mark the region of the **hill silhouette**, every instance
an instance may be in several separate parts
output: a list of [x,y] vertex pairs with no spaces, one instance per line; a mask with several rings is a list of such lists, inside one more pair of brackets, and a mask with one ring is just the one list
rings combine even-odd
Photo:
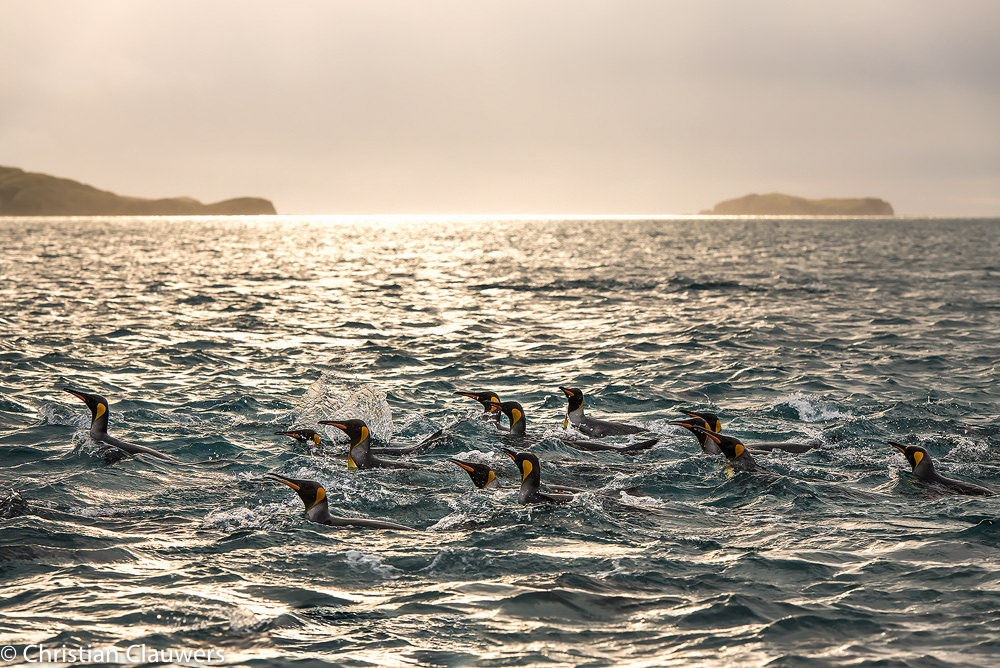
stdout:
[[882,199],[869,197],[863,198],[842,198],[810,199],[779,193],[763,194],[751,194],[738,198],[726,200],[717,204],[710,210],[701,212],[707,215],[816,215],[847,216],[894,216],[892,205]]
[[244,215],[275,214],[276,210],[270,200],[254,197],[241,197],[208,204],[204,204],[190,197],[151,199],[122,196],[75,181],[39,173],[26,172],[18,168],[0,166],[0,215],[9,216],[51,215],[56,216],[153,215]]

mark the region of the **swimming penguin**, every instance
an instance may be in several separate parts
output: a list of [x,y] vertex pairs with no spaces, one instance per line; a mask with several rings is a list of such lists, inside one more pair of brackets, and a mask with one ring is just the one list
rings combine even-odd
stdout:
[[[775,442],[743,444],[754,452],[763,453],[772,452],[776,450],[792,453],[803,453],[819,447],[820,443]],[[721,432],[721,422],[716,414],[709,412],[697,412],[681,410],[681,412],[693,418],[700,418],[706,422],[705,428],[716,433]],[[706,452],[717,454],[712,450],[711,440],[707,444],[699,437],[699,441]]]
[[698,426],[693,426],[693,430],[703,433],[708,438],[716,443],[733,468],[739,471],[757,471],[764,469],[754,459],[748,450],[738,438],[713,432]]
[[567,414],[563,424],[564,428],[571,424],[577,429],[588,436],[597,438],[614,435],[627,435],[639,433],[647,430],[640,427],[623,423],[596,419],[585,416],[584,411],[584,395],[580,389],[563,387],[559,387],[566,394],[568,402]]
[[325,446],[333,445],[333,443],[322,438],[322,436],[314,430],[306,428],[302,429],[273,432],[277,435],[284,435],[292,438],[301,443],[312,443],[317,452],[322,452]]
[[[274,434],[288,436],[301,443],[313,443],[317,453],[322,453],[325,448],[336,445],[333,441],[324,438],[318,433],[311,429],[296,429],[298,430],[279,431]],[[411,454],[427,447],[444,436],[443,430],[438,430],[417,444],[412,446],[396,448],[384,447],[370,447],[370,452],[376,454],[407,455]]]
[[722,427],[720,419],[716,414],[709,412],[697,412],[684,410],[678,411],[692,418],[700,419],[705,422],[704,428],[717,433],[721,432]]
[[335,526],[352,526],[404,530],[414,530],[413,528],[391,522],[362,518],[347,518],[330,515],[325,489],[315,481],[290,478],[273,473],[267,473],[269,477],[295,490],[305,506],[305,513],[308,520],[321,524]]
[[518,501],[521,505],[540,503],[561,504],[570,502],[574,495],[567,493],[553,493],[547,494],[539,491],[540,483],[540,464],[538,459],[534,454],[523,452],[518,453],[507,449],[502,450],[512,459],[519,469],[522,480],[518,497]]
[[108,401],[100,395],[88,393],[68,388],[62,389],[85,402],[92,415],[92,422],[90,430],[90,435],[93,440],[116,448],[121,455],[114,458],[114,462],[124,457],[141,453],[147,454],[166,461],[177,462],[175,458],[151,448],[145,446],[124,442],[109,435],[107,431],[109,411]]
[[888,444],[902,452],[912,467],[912,473],[918,480],[939,486],[954,494],[982,496],[993,496],[995,492],[982,486],[942,476],[936,472],[931,458],[926,449],[918,445],[905,446],[889,440]]
[[[487,464],[465,461],[454,458],[449,458],[446,460],[453,463],[464,469],[469,475],[474,485],[479,489],[498,489],[503,487],[498,477],[493,469]],[[555,492],[575,493],[586,491],[579,488],[562,485],[555,485],[551,484],[547,486]]]
[[[626,454],[633,454],[653,447],[658,442],[658,438],[650,439],[625,446],[616,446],[596,442],[563,438],[559,437],[558,440],[567,445],[579,450],[594,452],[599,451],[611,451]],[[510,422],[510,435],[526,438],[526,419],[523,407],[515,401],[490,403],[497,406]]]
[[721,448],[716,444],[714,440],[709,439],[705,432],[714,430],[709,429],[706,420],[700,417],[693,417],[686,420],[669,422],[670,425],[680,426],[689,430],[697,439],[703,451],[708,454],[722,454]]
[[[708,427],[704,419],[700,417],[694,417],[687,420],[669,422],[669,424],[684,427],[693,433],[698,440],[704,452],[708,454],[723,454],[718,445],[705,434],[709,432],[718,433]],[[793,453],[804,453],[820,446],[816,444],[811,444],[788,442],[784,443],[764,443],[744,444],[750,451],[759,454],[764,454],[778,450]]]
[[481,416],[483,420],[491,421],[495,423],[499,422],[500,414],[499,409],[493,406],[493,402],[500,403],[498,395],[494,392],[486,390],[487,391],[458,391],[454,393],[472,399],[480,403],[485,410]]
[[483,489],[499,488],[500,484],[494,471],[489,465],[475,462],[469,462],[453,458],[447,458],[447,461],[451,462],[466,470],[476,488]]
[[350,446],[347,459],[349,468],[365,469],[380,468],[416,469],[424,467],[414,463],[382,460],[372,454],[370,431],[364,421],[357,419],[350,419],[341,421],[320,421],[320,424],[333,426],[345,432],[350,439]]
[[515,401],[500,402],[498,401],[492,401],[489,403],[509,419],[509,433],[514,436],[526,436],[526,419],[524,410],[520,403]]

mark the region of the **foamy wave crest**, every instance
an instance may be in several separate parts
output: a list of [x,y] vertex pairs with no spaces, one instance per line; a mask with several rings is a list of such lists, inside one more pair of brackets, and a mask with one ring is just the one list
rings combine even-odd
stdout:
[[958,437],[953,448],[947,453],[947,458],[963,462],[983,462],[992,460],[992,454],[989,445],[986,441],[976,440],[966,437]]
[[797,412],[799,420],[806,422],[820,422],[840,418],[850,418],[855,416],[850,411],[841,409],[835,405],[804,394],[800,393],[783,399],[774,404],[773,408],[787,406]]
[[367,570],[372,572],[386,579],[393,579],[397,578],[401,575],[402,571],[390,565],[383,563],[381,556],[366,554],[356,550],[350,550],[345,553],[349,566],[354,569]]
[[665,500],[649,496],[633,496],[624,491],[619,492],[621,502],[630,505],[648,508],[659,508],[667,504]]
[[202,528],[209,529],[217,529],[228,532],[244,529],[256,529],[272,525],[274,517],[283,510],[284,505],[279,503],[272,503],[251,507],[242,507],[212,512],[205,516],[201,523]]
[[269,621],[256,615],[251,611],[243,607],[236,607],[231,610],[229,614],[229,620],[230,630],[238,635],[247,635],[258,632],[268,626]]
[[64,406],[57,404],[44,404],[38,408],[37,413],[38,417],[45,424],[77,427],[81,429],[88,429],[90,425],[90,418],[85,413],[74,411]]
[[[365,421],[374,437],[386,442],[390,441],[394,430],[391,409],[386,399],[386,392],[373,384],[362,384],[352,389],[344,389],[342,380],[330,372],[323,372],[319,378],[309,387],[292,412],[295,424],[313,427],[321,420],[340,419],[361,419]],[[329,436],[342,439],[343,435],[338,429],[331,428]]]

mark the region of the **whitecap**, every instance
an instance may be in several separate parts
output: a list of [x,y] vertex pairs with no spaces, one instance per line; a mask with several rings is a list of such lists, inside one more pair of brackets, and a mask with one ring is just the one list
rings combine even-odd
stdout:
[[90,418],[82,412],[72,410],[62,405],[51,403],[41,405],[37,410],[37,414],[44,424],[76,427],[80,429],[89,429],[90,425]]
[[348,563],[352,569],[361,570],[368,570],[386,579],[393,579],[397,578],[401,575],[402,571],[390,565],[383,563],[381,556],[376,555],[366,554],[356,550],[350,550],[344,553]]
[[[386,391],[371,383],[360,384],[344,389],[345,381],[334,376],[332,372],[325,371],[310,386],[290,413],[294,424],[314,425],[321,420],[344,419],[364,419],[373,437],[389,443],[394,432],[392,413],[386,397]],[[332,427],[324,431],[331,440],[343,439],[343,432]],[[346,381],[347,386],[351,385],[353,381]]]
[[792,408],[797,412],[799,420],[806,422],[820,422],[840,418],[851,418],[855,416],[848,410],[843,410],[835,405],[801,393],[784,398],[773,404],[772,409],[783,405]]
[[267,524],[279,513],[284,511],[285,505],[280,503],[270,503],[251,507],[238,507],[230,509],[214,511],[205,516],[201,523],[201,527],[207,529],[216,529],[230,533],[238,530],[263,528]]
[[269,624],[269,620],[259,617],[245,607],[236,607],[231,610],[229,614],[229,624],[231,631],[238,635],[247,635],[258,632],[263,629]]

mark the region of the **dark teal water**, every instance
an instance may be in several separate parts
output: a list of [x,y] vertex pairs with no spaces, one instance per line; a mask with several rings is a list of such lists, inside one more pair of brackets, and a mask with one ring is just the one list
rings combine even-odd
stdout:
[[[0,521],[0,645],[81,648],[214,649],[230,664],[283,665],[295,659],[348,666],[677,665],[991,666],[1000,654],[1000,526],[995,498],[940,496],[913,483],[904,460],[885,441],[924,444],[944,474],[1000,488],[1000,220],[499,220],[236,218],[0,220],[0,490],[20,492],[28,512]],[[520,507],[513,489],[481,493],[445,457],[459,455],[492,462],[512,486],[514,472],[499,434],[474,419],[479,407],[452,392],[486,387],[525,405],[544,480],[594,489],[565,507]],[[368,418],[375,433],[403,446],[443,428],[447,439],[411,460],[430,465],[422,471],[348,471],[342,459],[312,456],[273,431],[349,415]],[[634,458],[574,451],[558,442],[565,403],[559,384],[583,387],[591,415],[627,417],[662,436],[657,448]],[[819,440],[820,450],[766,457],[771,473],[733,473],[669,422],[683,408],[716,410],[728,432],[753,440]],[[189,461],[231,459],[213,467],[175,465],[143,457],[106,465],[89,436],[86,408],[60,388],[68,385],[104,394],[111,401],[111,432]],[[309,524],[291,489],[258,481],[268,471],[320,480],[337,512],[386,519],[424,529],[413,533],[337,529]]]

